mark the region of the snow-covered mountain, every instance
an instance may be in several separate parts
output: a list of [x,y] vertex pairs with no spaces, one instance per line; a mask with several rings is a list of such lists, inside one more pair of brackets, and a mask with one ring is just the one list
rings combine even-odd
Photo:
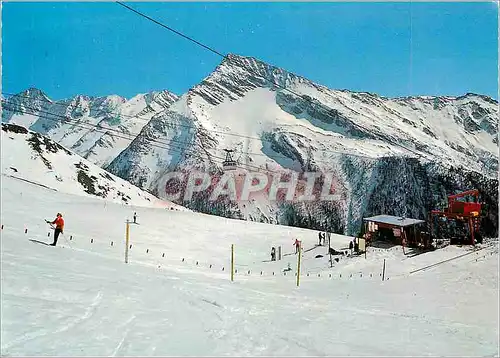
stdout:
[[1,136],[2,148],[1,165],[2,175],[12,177],[31,184],[60,192],[99,198],[109,201],[127,205],[171,208],[177,210],[187,210],[175,204],[161,200],[126,181],[111,174],[39,133],[28,130],[24,127],[12,124],[2,123],[2,132]]
[[176,100],[177,96],[167,91],[154,92],[138,95],[129,100],[116,95],[96,98],[80,95],[70,99],[58,101],[52,101],[40,90],[32,88],[4,100],[3,105],[2,122],[18,124],[45,135],[77,153],[97,165],[102,166],[106,165],[118,155],[122,150],[126,148],[152,116],[165,110],[170,104]]
[[268,170],[271,176],[277,171],[308,171],[333,172],[339,183],[337,189],[343,193],[343,200],[334,205],[324,203],[274,204],[263,202],[241,203],[230,210],[217,210],[203,198],[186,205],[208,212],[249,219],[327,229],[352,234],[358,230],[362,216],[382,213],[425,218],[428,210],[443,202],[451,192],[476,187],[483,192],[484,200],[498,203],[495,184],[498,165],[498,103],[489,97],[473,94],[456,97],[424,97],[386,98],[372,94],[330,89],[252,58],[230,55],[206,79],[183,95],[165,111],[155,116],[127,148],[107,168],[112,172],[140,186],[162,193],[161,178],[167,172],[195,166],[209,171],[220,170],[225,149],[234,149],[241,168],[251,171]]
[[[116,111],[123,132],[138,133],[131,141],[115,139],[96,141],[96,131],[91,131],[87,137],[75,131],[74,125],[57,123],[58,132],[45,129],[44,119],[25,116],[14,117],[12,110],[3,116],[4,121],[20,121],[64,144],[116,175],[161,197],[165,194],[165,174],[175,171],[191,171],[194,167],[221,176],[225,149],[232,149],[239,165],[236,174],[236,185],[240,185],[246,171],[266,173],[270,179],[278,173],[302,173],[309,171],[333,174],[336,193],[342,196],[338,202],[270,202],[260,198],[244,202],[207,202],[207,193],[196,194],[191,201],[182,204],[199,211],[230,217],[328,230],[351,235],[357,233],[363,216],[378,214],[404,215],[425,219],[429,210],[442,204],[448,195],[457,191],[478,188],[489,208],[483,224],[487,235],[497,236],[498,207],[498,102],[492,98],[472,93],[457,97],[433,97],[429,96],[388,98],[374,94],[331,89],[253,58],[230,55],[206,78],[179,98],[167,92],[149,96],[152,110],[141,112],[135,106],[131,113],[142,119],[127,121]],[[71,101],[76,111],[63,112],[77,118],[82,113],[92,113],[84,96]],[[94,108],[109,108],[104,103],[122,103],[117,96],[92,101]],[[101,118],[91,123],[107,123],[103,116],[84,114],[84,118]],[[30,107],[36,108],[47,101],[35,99]],[[156,106],[158,96],[164,100]]]

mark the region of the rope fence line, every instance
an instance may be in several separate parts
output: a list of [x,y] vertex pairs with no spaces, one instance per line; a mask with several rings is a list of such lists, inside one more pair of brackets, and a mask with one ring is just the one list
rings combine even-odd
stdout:
[[[333,280],[374,279],[381,280],[383,275],[381,268],[380,272],[369,271],[365,272],[361,271],[344,273],[334,272],[329,272],[332,268],[326,265],[324,268],[320,267],[315,267],[311,270],[302,268],[300,277],[320,278]],[[212,269],[216,271],[224,272],[232,270],[229,256],[227,265],[215,264],[194,259],[189,260],[184,257],[179,257],[175,259],[164,250],[159,250],[154,252],[148,248],[140,250],[151,257],[156,254],[158,260],[165,259],[170,259],[170,262],[178,262],[202,268]],[[297,271],[290,268],[290,266],[285,269],[273,270],[258,268],[247,268],[251,265],[245,264],[235,264],[234,275],[242,277],[297,277]],[[495,242],[488,245],[471,251],[412,271],[384,277],[384,282],[392,278],[407,277],[417,272],[423,271],[431,268],[475,253],[479,255],[479,251],[495,246]],[[95,241],[94,238],[87,238],[85,241],[93,245],[98,242],[100,243],[96,245],[112,248],[117,246],[115,240],[107,240],[106,245],[100,245],[105,241]],[[498,253],[498,249],[471,260],[467,262],[478,262],[478,260]],[[67,240],[77,242],[74,236],[71,234]],[[349,258],[341,257],[338,262],[348,260]],[[30,232],[25,225],[24,232],[26,235]],[[35,234],[35,238],[43,238],[43,235]],[[132,250],[134,244],[129,244],[129,250]],[[4,231],[4,224],[1,224],[1,230]],[[51,237],[50,230],[46,236]],[[157,268],[162,268],[160,263]]]
[[474,250],[457,256],[444,260],[438,262],[412,271],[411,270],[409,274],[414,274],[414,273],[429,269],[436,266],[452,261],[465,256],[470,255],[477,252],[493,246],[493,244],[489,244],[488,246],[482,247],[478,249],[474,249]]
[[[258,277],[256,276],[268,277],[291,276],[296,277],[297,273],[293,270],[283,269],[270,270],[267,268],[248,268],[252,264],[235,264],[234,274],[240,276],[247,276]],[[314,270],[318,269],[321,271],[313,271],[305,269],[301,277],[312,277],[335,278],[342,279],[346,278],[381,277],[382,274],[370,273],[324,273],[331,268],[325,265],[324,270],[319,267],[314,267]],[[192,259],[192,262],[188,261],[185,257],[180,257],[177,259],[170,262],[179,260],[182,263],[191,264],[200,267],[207,267],[215,270],[226,271],[230,269],[230,262],[226,265],[221,265],[211,264],[207,262],[201,262],[200,260]],[[172,257],[163,250],[159,250],[157,259],[164,258],[170,259]],[[95,241],[94,238],[89,238],[85,240],[92,244],[98,243],[102,245],[103,241]],[[115,244],[115,240],[109,240],[105,247],[117,247]],[[145,248],[144,253],[153,255],[153,251],[148,248]],[[72,234],[68,240],[77,242],[76,241]],[[129,244],[129,251],[134,248],[134,244]],[[50,230],[47,235],[49,238],[51,234]],[[24,234],[28,233],[27,227]],[[40,239],[40,234],[35,236]],[[259,261],[254,261],[253,263],[259,263]]]

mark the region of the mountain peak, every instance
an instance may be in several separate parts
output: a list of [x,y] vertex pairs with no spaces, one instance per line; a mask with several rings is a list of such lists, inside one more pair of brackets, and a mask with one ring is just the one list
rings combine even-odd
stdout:
[[487,102],[494,104],[498,104],[498,101],[493,98],[486,95],[479,94],[475,93],[469,92],[465,94],[455,98],[458,99],[462,99],[479,98]]
[[228,54],[221,64],[218,68],[219,69],[226,66],[238,68],[242,72],[248,75],[253,76],[262,77],[270,82],[271,86],[277,81],[277,85],[285,85],[285,83],[281,83],[284,79],[306,81],[311,82],[305,78],[274,65],[268,63],[255,57],[238,55],[236,54]]
[[52,101],[42,90],[32,87],[29,88],[15,95],[15,97],[32,101],[33,100],[40,100],[52,103]]
[[187,95],[199,95],[212,105],[216,105],[222,102],[226,98],[233,100],[241,97],[247,92],[256,88],[288,88],[300,83],[305,83],[312,87],[319,89],[323,87],[314,83],[307,79],[253,57],[249,57],[233,54],[228,54],[218,66],[204,80],[189,91]]

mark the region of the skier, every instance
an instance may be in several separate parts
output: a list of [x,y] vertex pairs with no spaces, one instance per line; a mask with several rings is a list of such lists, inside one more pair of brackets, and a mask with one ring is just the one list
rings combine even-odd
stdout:
[[54,242],[49,246],[56,246],[59,235],[59,234],[63,234],[64,224],[64,220],[61,213],[57,213],[57,216],[55,220],[51,222],[47,220],[45,221],[48,223],[57,225],[54,231]]
[[320,247],[321,245],[322,237],[322,233],[320,232],[318,232],[319,244]]
[[350,241],[349,247],[351,256],[353,252],[351,251],[353,251],[353,247],[354,247],[353,241]]
[[272,247],[271,252],[271,261],[276,261],[276,254],[275,247]]
[[133,222],[136,223],[137,215],[135,211],[133,217]]
[[297,239],[295,239],[294,245],[296,249],[295,252],[296,255],[299,251],[300,247],[300,241]]

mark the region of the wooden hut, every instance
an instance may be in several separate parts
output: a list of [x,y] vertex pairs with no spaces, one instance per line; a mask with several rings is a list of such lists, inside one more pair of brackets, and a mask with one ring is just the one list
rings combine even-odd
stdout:
[[426,238],[421,233],[420,225],[425,224],[424,220],[386,215],[378,215],[373,217],[363,218],[365,229],[364,231],[367,244],[371,244],[375,240],[391,241],[396,244],[400,244],[403,246],[410,246],[415,247],[421,244],[425,247],[427,247]]

